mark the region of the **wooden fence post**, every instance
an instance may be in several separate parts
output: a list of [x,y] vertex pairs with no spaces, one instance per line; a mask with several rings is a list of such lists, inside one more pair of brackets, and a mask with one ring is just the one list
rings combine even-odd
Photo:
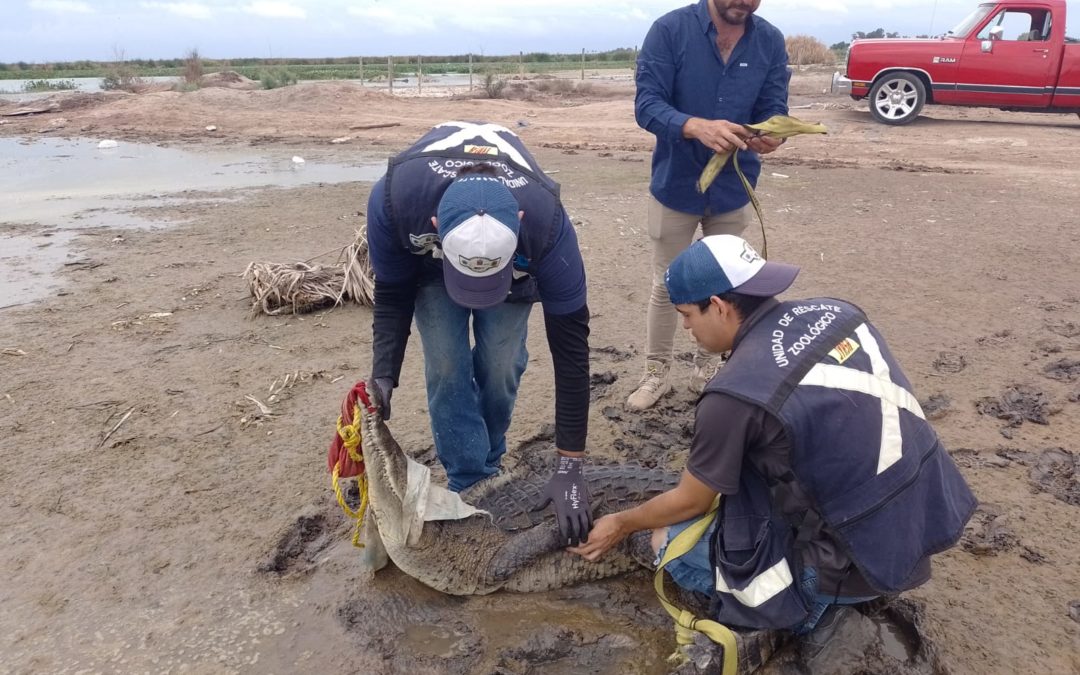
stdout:
[[363,86],[364,80],[363,58],[362,55],[359,59],[359,78],[361,86]]
[[473,56],[470,52],[469,57],[469,91],[472,91],[473,87]]
[[582,48],[581,59],[581,80],[584,81],[585,77],[585,48]]
[[387,77],[388,81],[388,87],[389,93],[393,94],[393,63],[392,56],[387,56],[387,65],[388,73]]
[[417,75],[418,95],[422,95],[422,58],[419,54],[417,57]]

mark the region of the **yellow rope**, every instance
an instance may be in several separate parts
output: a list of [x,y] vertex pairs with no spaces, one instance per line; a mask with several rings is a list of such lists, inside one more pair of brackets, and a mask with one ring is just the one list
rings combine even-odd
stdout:
[[[352,542],[356,548],[365,548],[360,541],[361,529],[369,502],[368,493],[368,483],[366,473],[362,473],[357,476],[357,483],[360,494],[360,503],[358,509],[354,510],[349,507],[340,484],[340,474],[342,466],[342,461],[340,457],[332,472],[332,486],[338,503],[348,518],[355,520]],[[340,415],[337,421],[337,433],[341,438],[350,458],[358,464],[363,464],[362,449],[362,436],[360,430],[360,406],[355,404],[353,414],[353,423],[346,425]]]
[[693,632],[700,632],[724,648],[722,675],[737,675],[737,645],[734,633],[727,627],[713,620],[699,619],[689,611],[678,607],[667,598],[664,589],[664,568],[673,560],[689,552],[700,539],[715,519],[720,497],[718,496],[709,511],[673,539],[669,544],[654,576],[654,588],[663,607],[675,621],[676,642],[679,646],[669,658],[669,662],[678,663],[686,661],[685,646],[693,644]]

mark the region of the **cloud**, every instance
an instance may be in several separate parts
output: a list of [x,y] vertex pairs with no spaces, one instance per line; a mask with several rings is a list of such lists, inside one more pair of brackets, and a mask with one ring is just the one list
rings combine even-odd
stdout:
[[79,0],[30,0],[29,7],[34,10],[44,11],[56,13],[93,13],[94,9],[86,2]]
[[277,0],[257,0],[250,3],[242,8],[245,12],[259,16],[270,18],[281,18],[304,19],[308,16],[305,9],[285,1]]
[[199,3],[183,2],[141,2],[140,6],[146,9],[159,10],[172,14],[186,18],[203,20],[211,18],[213,14],[212,10],[207,6]]
[[388,34],[401,36],[435,32],[438,26],[435,20],[429,15],[419,15],[412,6],[408,7],[358,7],[354,6],[347,9],[348,14],[369,23],[372,27],[380,29]]

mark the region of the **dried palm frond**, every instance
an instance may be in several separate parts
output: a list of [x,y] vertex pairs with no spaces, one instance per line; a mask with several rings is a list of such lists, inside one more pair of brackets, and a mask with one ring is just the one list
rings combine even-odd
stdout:
[[262,312],[271,316],[287,313],[305,313],[332,304],[338,304],[345,274],[341,267],[329,267],[315,266],[300,262],[291,264],[254,262],[249,264],[242,276],[248,283],[252,300],[251,315]]
[[[369,307],[374,305],[374,274],[368,253],[366,226],[362,226],[356,233],[355,241],[348,246],[316,256],[308,261],[290,264],[274,263],[250,263],[242,275],[248,284],[252,300],[251,314],[264,313],[270,315],[307,312],[329,305],[338,305],[347,299]],[[309,265],[310,260],[335,252],[340,252],[338,262],[332,266]]]
[[366,225],[357,230],[354,242],[345,249],[343,256],[344,282],[336,301],[340,303],[343,297],[347,297],[364,306],[374,306],[374,273],[369,256],[366,229]]

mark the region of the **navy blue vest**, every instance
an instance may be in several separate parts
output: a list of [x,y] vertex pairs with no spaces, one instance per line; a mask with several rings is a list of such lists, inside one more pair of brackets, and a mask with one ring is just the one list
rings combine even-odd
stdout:
[[397,228],[399,245],[414,254],[426,256],[424,277],[441,279],[441,252],[438,235],[431,221],[444,192],[462,166],[483,163],[494,165],[500,180],[511,190],[524,214],[519,233],[519,240],[514,265],[515,271],[509,301],[534,302],[538,300],[533,267],[554,244],[564,217],[557,184],[542,171],[535,159],[514,133],[498,125],[467,122],[448,122],[435,127],[410,148],[390,159],[385,179],[386,213]]
[[[782,422],[792,446],[792,472],[815,506],[816,515],[829,526],[866,581],[880,593],[896,593],[913,587],[922,561],[956,543],[976,505],[975,498],[923,414],[907,380],[882,337],[856,306],[833,298],[783,302],[752,325],[727,362],[705,389],[724,393],[765,408]],[[782,557],[787,556],[796,587],[800,564],[790,528],[777,539],[787,551],[773,551],[756,562],[756,571],[726,566],[722,531],[728,518],[722,516],[714,546],[719,590],[746,588],[762,571],[774,570]],[[761,512],[760,495],[743,495],[744,490],[769,490],[762,480],[750,487],[743,481],[739,493],[723,499],[732,502],[726,512]],[[771,507],[757,517],[776,522]],[[756,544],[765,548],[759,529]],[[737,531],[741,525],[733,521],[727,526]]]

